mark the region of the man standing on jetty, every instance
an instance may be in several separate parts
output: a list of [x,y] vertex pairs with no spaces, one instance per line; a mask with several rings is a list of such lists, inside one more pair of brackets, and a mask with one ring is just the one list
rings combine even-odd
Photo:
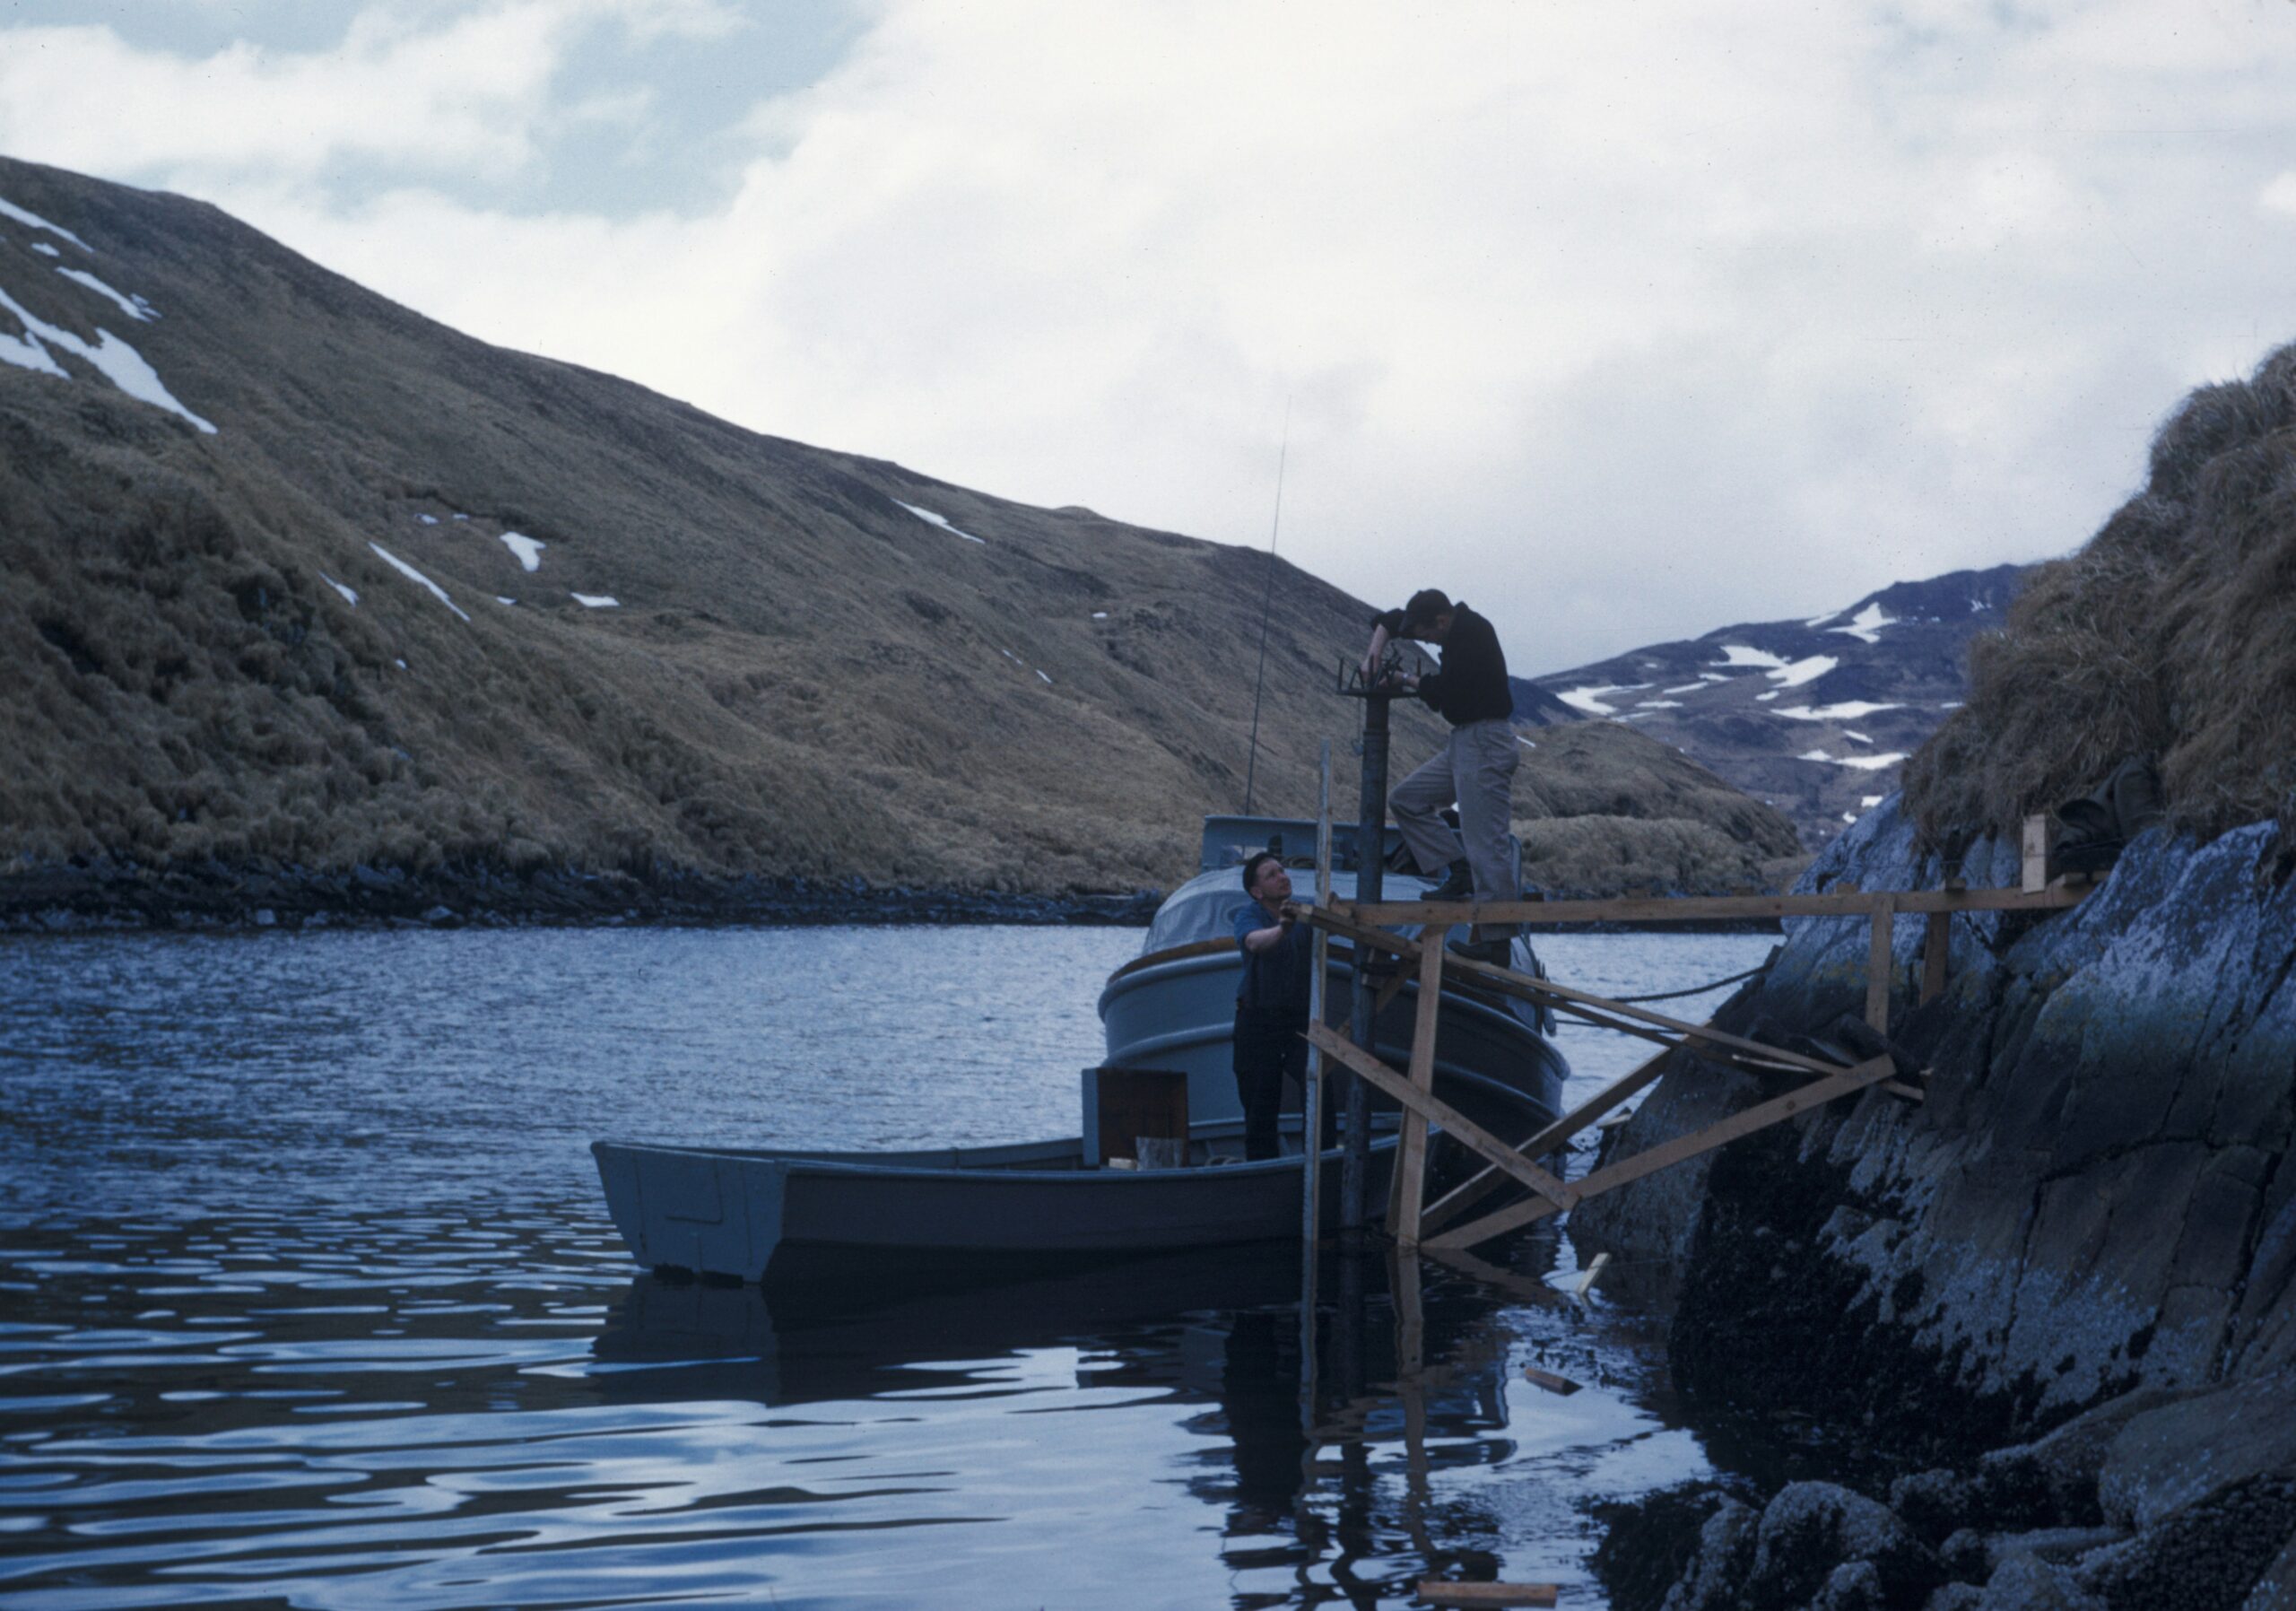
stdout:
[[[1513,706],[1503,653],[1489,621],[1432,588],[1415,593],[1405,607],[1376,616],[1363,668],[1367,683],[1376,676],[1387,641],[1400,638],[1434,644],[1442,649],[1440,670],[1401,682],[1451,724],[1448,745],[1393,789],[1388,803],[1406,846],[1424,876],[1443,875],[1427,900],[1513,901],[1521,897],[1513,882],[1509,844],[1512,779],[1520,758],[1511,723]],[[1513,925],[1481,925],[1450,948],[1476,960],[1504,965],[1509,960]],[[1439,814],[1456,800],[1461,829],[1454,832]]]
[[1278,1117],[1285,1075],[1291,1075],[1305,1090],[1307,1041],[1314,953],[1310,931],[1285,910],[1292,891],[1289,874],[1281,858],[1265,850],[1248,858],[1242,869],[1242,885],[1251,900],[1237,909],[1231,924],[1244,962],[1238,995],[1232,1043],[1233,1067],[1245,1121],[1245,1154],[1248,1162],[1280,1156]]

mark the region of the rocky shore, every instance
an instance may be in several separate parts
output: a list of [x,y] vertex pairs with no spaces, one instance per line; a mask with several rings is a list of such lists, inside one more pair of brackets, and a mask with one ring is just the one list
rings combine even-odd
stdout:
[[91,857],[62,863],[21,866],[0,875],[0,933],[43,933],[93,930],[377,927],[948,923],[1144,926],[1162,898],[1157,891],[1051,895],[909,886],[872,886],[864,881],[724,876],[673,868],[637,873],[553,866],[517,873],[486,865],[445,864],[424,872],[361,864],[344,869],[270,864],[235,866],[215,862],[156,867]]
[[[1735,1414],[1798,1416],[1861,1450],[1852,1485],[1796,1481],[1772,1493],[1676,1493],[1611,1521],[1613,1593],[1621,1607],[2274,1607],[2296,1606],[2296,889],[2276,828],[2263,823],[2204,842],[2156,831],[2136,840],[2101,887],[2075,910],[2049,917],[1956,917],[1948,990],[1926,1006],[1915,1000],[1922,922],[1899,922],[1892,1036],[1932,1071],[1924,1103],[1877,1094],[1763,1133],[1584,1206],[1571,1229],[1590,1245],[1670,1262],[1680,1283],[1670,1346],[1685,1394]],[[1776,1040],[1818,1033],[1862,1005],[1867,940],[1863,921],[1792,920],[1770,972],[1720,1014],[1724,1025]],[[1944,875],[1893,800],[1828,849],[1801,886],[1936,887]],[[1683,1058],[1608,1146],[1628,1153],[1696,1128],[1765,1094],[1757,1081]],[[1980,840],[1963,865],[1977,885],[2014,882],[2014,848]]]

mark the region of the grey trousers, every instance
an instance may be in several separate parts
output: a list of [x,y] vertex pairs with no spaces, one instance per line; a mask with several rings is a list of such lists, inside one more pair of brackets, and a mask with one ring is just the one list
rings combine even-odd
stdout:
[[[1421,869],[1436,873],[1464,854],[1471,869],[1477,901],[1518,900],[1521,890],[1513,884],[1509,843],[1512,779],[1519,762],[1519,746],[1510,724],[1500,718],[1468,723],[1453,729],[1447,745],[1391,790],[1389,805],[1403,838]],[[1456,832],[1440,818],[1441,809],[1457,802],[1461,828]],[[1477,938],[1492,939],[1512,935],[1512,926],[1492,926],[1478,930]]]

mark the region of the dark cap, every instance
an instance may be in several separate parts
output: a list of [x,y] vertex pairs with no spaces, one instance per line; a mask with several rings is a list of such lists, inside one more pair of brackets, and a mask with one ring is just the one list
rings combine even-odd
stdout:
[[1404,622],[1406,629],[1431,624],[1438,615],[1450,612],[1454,606],[1443,592],[1429,588],[1413,595],[1404,610]]

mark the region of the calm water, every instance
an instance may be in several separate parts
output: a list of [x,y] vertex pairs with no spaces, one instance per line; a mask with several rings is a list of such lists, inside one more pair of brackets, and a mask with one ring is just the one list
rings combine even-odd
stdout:
[[[1387,1261],[1326,1268],[1315,1445],[1300,1432],[1296,1255],[1192,1260],[843,1313],[639,1275],[604,1217],[586,1145],[595,1136],[869,1146],[1046,1137],[1074,1131],[1079,1069],[1099,1059],[1098,984],[1141,940],[1128,929],[872,929],[386,933],[0,940],[0,1605],[26,1608],[216,1604],[361,1607],[735,1603],[946,1607],[1401,1604],[1426,1574],[1560,1580],[1568,1607],[1602,1604],[1586,1572],[1588,1502],[1669,1485],[1744,1459],[1684,1424],[1665,1395],[1658,1324],[1605,1283],[1582,1305],[1544,1299],[1571,1271],[1569,1243],[1547,1232],[1500,1247],[1498,1284],[1426,1266],[1412,1328],[1398,1328]],[[1764,937],[1554,936],[1541,950],[1558,978],[1608,993],[1669,988],[1758,963]],[[1639,1061],[1638,1043],[1565,1031],[1578,1089]],[[1557,1398],[1524,1380],[1529,1363],[1586,1384]]]

